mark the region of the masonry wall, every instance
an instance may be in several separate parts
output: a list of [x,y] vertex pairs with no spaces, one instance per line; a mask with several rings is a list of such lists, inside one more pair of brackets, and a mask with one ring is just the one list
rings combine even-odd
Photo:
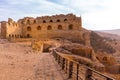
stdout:
[[[25,37],[40,38],[48,38],[61,37],[71,39],[75,38],[74,39],[82,38],[81,37],[81,30],[82,26],[81,17],[76,17],[76,16],[72,14],[67,14],[69,15],[60,15],[49,17],[50,16],[42,17],[37,17],[36,19],[27,17],[19,21],[20,23],[21,21],[21,26],[23,26],[23,34]],[[30,31],[29,29],[30,27]]]
[[9,17],[7,24],[6,22],[7,26],[6,24],[6,29],[7,33],[6,34],[6,38],[14,39],[15,38],[20,38],[21,35],[22,37],[22,32],[21,34],[22,29],[20,25],[19,27],[19,24],[11,19]]
[[10,17],[8,20],[8,22],[6,22],[5,27],[5,28],[2,26],[4,34],[2,33],[5,37],[10,39],[21,38],[29,38],[40,39],[53,38],[60,37],[70,39],[76,39],[78,40],[82,38],[82,31],[81,33],[82,28],[82,24],[81,17],[76,17],[76,16],[72,14],[66,14],[68,15],[59,14],[61,15],[45,16],[35,18],[31,17],[26,17],[22,19],[20,19],[16,22],[11,19]]
[[6,21],[2,21],[1,24],[1,36],[0,36],[2,39],[6,39],[6,33],[7,35],[6,27],[7,23],[6,25]]

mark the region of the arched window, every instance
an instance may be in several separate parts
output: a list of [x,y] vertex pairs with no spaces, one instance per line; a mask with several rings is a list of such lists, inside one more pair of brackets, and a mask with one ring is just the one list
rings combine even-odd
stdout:
[[68,27],[69,30],[72,30],[73,29],[73,25],[71,23]]
[[51,19],[50,22],[53,22]]
[[62,25],[58,25],[58,30],[62,30]]
[[49,25],[47,28],[47,30],[51,30],[53,28]]
[[29,25],[27,28],[27,31],[31,31],[31,27]]
[[9,38],[11,38],[11,35],[9,33]]
[[34,20],[34,23],[36,23],[36,20]]
[[67,19],[64,19],[64,21],[67,21]]
[[31,37],[30,34],[27,34],[27,38],[30,38]]
[[45,19],[44,21],[43,19],[43,23],[46,23]]
[[30,24],[30,20],[27,20],[27,23]]
[[38,25],[37,30],[41,30],[41,26],[39,26]]
[[14,38],[14,35],[12,33],[12,38]]
[[59,18],[57,21],[58,22],[60,22]]

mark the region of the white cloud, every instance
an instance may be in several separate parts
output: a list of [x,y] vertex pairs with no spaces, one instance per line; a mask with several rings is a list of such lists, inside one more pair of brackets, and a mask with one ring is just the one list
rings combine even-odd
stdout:
[[120,18],[119,13],[120,15],[120,9],[119,11],[120,4],[119,6],[120,1],[118,0],[62,0],[61,3],[62,4],[66,5],[74,9],[75,9],[76,13],[75,11],[76,15],[80,15],[80,14],[82,15],[83,23],[83,27],[87,28],[88,29],[92,29],[96,30],[100,29],[98,30],[105,29],[120,29],[120,23],[119,25]]
[[[75,12],[72,8],[66,7],[66,6],[54,3],[51,2],[46,0],[41,1],[39,0],[21,0],[23,1],[17,0],[11,0],[13,1],[9,0],[6,0],[7,3],[5,4],[1,4],[0,7],[3,7],[1,8],[0,8],[0,12],[4,12],[2,13],[0,13],[1,17],[0,15],[0,19],[4,20],[7,20],[8,17],[11,17],[15,19],[15,20],[21,18],[25,16],[33,16],[33,17],[37,16],[46,15],[61,14],[63,13],[63,14],[71,12]],[[4,19],[3,18],[2,14],[3,16],[4,14]]]
[[21,0],[23,1],[17,0],[2,0],[0,4],[0,20],[7,20],[8,17],[11,17],[16,20],[20,18],[22,18],[26,16],[32,16],[34,17],[46,15],[61,14],[73,13],[77,15],[78,16],[82,15],[83,23],[83,27],[87,28],[88,29],[96,29],[94,30],[101,29],[107,29],[120,28],[119,26],[120,26],[119,22],[120,20],[120,15],[119,17],[120,12],[119,7],[120,7],[119,2],[120,4],[119,0],[58,0],[60,1],[54,0]]
[[90,25],[85,25],[86,28],[91,29],[97,30],[110,29],[120,29],[120,23],[119,25],[120,18],[119,14],[120,14],[119,6],[120,8],[119,3],[119,1],[115,2],[111,0],[112,1],[110,1],[106,4],[105,9],[98,11],[87,13],[83,14],[84,20],[84,24],[88,24]]

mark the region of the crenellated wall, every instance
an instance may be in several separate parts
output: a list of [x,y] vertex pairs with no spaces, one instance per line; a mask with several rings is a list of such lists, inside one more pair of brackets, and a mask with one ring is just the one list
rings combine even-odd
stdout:
[[6,21],[6,35],[4,35],[5,37],[10,39],[21,38],[33,38],[38,39],[42,38],[43,39],[50,38],[61,37],[69,39],[81,39],[82,37],[82,32],[81,34],[82,26],[82,22],[81,17],[78,17],[72,14],[69,14],[65,15],[61,14],[59,15],[47,16],[43,16],[35,18],[31,17],[26,17],[22,19],[20,19],[16,22],[14,21],[10,18],[9,18],[7,23]]
[[7,33],[6,38],[11,38],[9,39],[16,38],[20,38],[21,35],[22,37],[22,32],[21,34],[22,29],[20,25],[19,27],[19,24],[11,19],[12,18],[9,18],[7,23],[6,24],[7,29],[6,27],[6,29]]
[[64,15],[60,14],[62,15],[49,16],[39,17],[35,18],[37,19],[26,17],[18,22],[21,22],[21,26],[23,27],[23,34],[25,37],[40,38],[50,38],[59,37],[63,37],[72,39],[73,37],[76,38],[81,37],[81,35],[79,31],[80,31],[82,26],[81,23],[82,25],[81,21],[81,17],[76,17],[76,16],[72,14]]

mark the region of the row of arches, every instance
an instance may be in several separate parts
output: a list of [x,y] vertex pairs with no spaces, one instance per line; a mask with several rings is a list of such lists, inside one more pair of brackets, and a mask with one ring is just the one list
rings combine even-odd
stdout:
[[[49,20],[48,22],[62,22],[60,19],[55,20],[57,21]],[[45,23],[48,21],[45,20],[43,20],[43,23]],[[65,19],[63,21],[65,22],[69,20]]]
[[22,35],[13,34],[9,34],[9,38],[22,38]]
[[[71,23],[68,27],[68,30],[72,30],[73,29],[73,25]],[[58,25],[57,28],[59,30],[63,30],[63,26],[62,25]],[[47,28],[47,30],[52,30],[52,26],[50,25],[48,25]],[[31,26],[28,26],[27,29],[27,31],[31,31],[32,30]],[[43,28],[41,26],[37,26],[37,30],[41,30]]]
[[13,34],[9,34],[9,39],[14,38],[30,38],[33,37],[29,34],[28,34],[25,36]]
[[[65,22],[69,20],[65,18],[64,20],[57,19],[56,21],[55,20],[53,21],[52,19],[48,21],[44,20],[43,19],[42,23],[53,22],[62,22],[64,21]],[[27,24],[30,24],[31,23],[29,19],[27,20]],[[37,23],[36,19],[35,21],[34,19],[33,23]],[[24,23],[22,22],[21,22],[22,24]]]

